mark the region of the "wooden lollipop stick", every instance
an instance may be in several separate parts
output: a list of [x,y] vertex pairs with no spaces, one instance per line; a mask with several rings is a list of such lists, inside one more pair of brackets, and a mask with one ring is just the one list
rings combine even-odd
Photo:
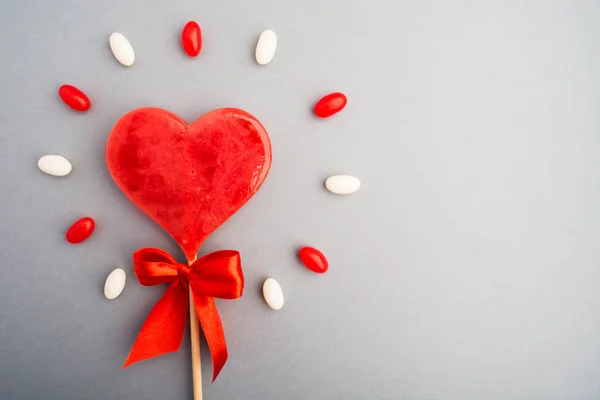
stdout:
[[202,389],[201,362],[200,353],[199,322],[195,312],[193,296],[190,288],[189,292],[190,296],[189,300],[190,302],[190,324],[191,346],[192,367],[193,387],[193,400],[203,400]]
[[[201,365],[200,350],[200,343],[199,322],[196,314],[191,286],[189,288],[189,299],[190,321],[191,356],[192,366],[193,390],[193,400],[203,400],[202,387]],[[190,266],[193,262],[193,261],[189,262]]]

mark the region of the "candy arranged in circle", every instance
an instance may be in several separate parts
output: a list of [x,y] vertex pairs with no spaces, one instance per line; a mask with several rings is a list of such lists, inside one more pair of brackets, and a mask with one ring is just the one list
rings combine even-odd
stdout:
[[94,230],[95,226],[95,222],[92,218],[88,217],[84,217],[75,222],[66,232],[66,239],[69,243],[76,244],[84,241],[91,235]]
[[[135,60],[135,52],[129,40],[120,33],[116,32],[110,35],[109,42],[112,53],[119,63],[125,66],[132,66]],[[314,114],[321,118],[328,118],[344,109],[347,104],[347,98],[343,93],[335,92],[322,97],[314,106]],[[181,44],[184,51],[190,57],[198,56],[202,48],[201,28],[197,22],[189,21],[184,26],[181,35]],[[277,36],[273,30],[266,30],[261,33],[256,46],[255,55],[258,64],[265,65],[271,62],[277,50]],[[65,104],[77,111],[88,111],[92,104],[86,94],[75,86],[69,85],[64,85],[59,88],[59,95]],[[321,274],[328,270],[328,260],[322,252],[315,248],[306,246],[299,250],[299,256],[303,264],[311,271]],[[64,157],[57,155],[46,155],[38,160],[38,166],[43,172],[56,176],[66,176],[72,169],[71,163]],[[328,178],[325,183],[327,189],[333,193],[340,194],[350,194],[360,190],[361,183],[358,178],[347,175],[336,175]],[[70,243],[80,243],[88,239],[95,229],[95,221],[88,216],[75,222],[66,232],[66,240]],[[111,300],[116,298],[123,292],[126,281],[126,272],[120,268],[116,268],[107,276],[104,287],[104,294],[107,299]],[[263,284],[263,295],[266,302],[273,310],[280,310],[284,304],[284,295],[280,284],[274,278],[267,278]]]
[[263,295],[266,302],[272,310],[279,310],[283,307],[284,303],[284,298],[281,286],[274,278],[269,278],[264,281],[263,287]]
[[116,59],[124,66],[129,66],[133,65],[135,58],[135,53],[133,48],[131,44],[127,38],[120,33],[116,32],[110,35],[109,42],[111,50]]
[[182,31],[182,35],[181,40],[182,46],[187,55],[191,57],[196,57],[200,53],[202,45],[201,31],[200,27],[198,23],[194,21],[187,22]]
[[72,166],[70,162],[64,157],[59,155],[45,155],[38,160],[38,166],[40,170],[50,175],[57,176],[65,176],[69,174],[72,170]]
[[353,193],[359,190],[361,183],[359,179],[355,177],[347,175],[336,175],[328,178],[325,183],[327,189],[331,192],[337,194],[344,195]]
[[325,273],[328,269],[328,262],[326,258],[323,253],[316,249],[312,247],[303,247],[299,252],[299,256],[303,264],[310,270],[316,273],[320,274]]
[[70,85],[62,85],[59,89],[58,93],[64,103],[74,110],[82,112],[87,110],[91,107],[91,103],[88,97],[79,89],[74,86]]
[[126,274],[124,270],[120,268],[115,268],[108,276],[105,282],[104,289],[104,294],[107,299],[112,300],[116,298],[121,294],[124,289],[126,281]]
[[334,92],[327,95],[320,99],[315,105],[314,110],[315,115],[321,118],[327,118],[341,111],[346,106],[347,102],[347,97],[342,93],[338,92]]
[[256,48],[255,55],[257,63],[261,65],[265,65],[271,62],[275,54],[277,46],[277,37],[274,31],[270,30],[266,30],[261,33]]

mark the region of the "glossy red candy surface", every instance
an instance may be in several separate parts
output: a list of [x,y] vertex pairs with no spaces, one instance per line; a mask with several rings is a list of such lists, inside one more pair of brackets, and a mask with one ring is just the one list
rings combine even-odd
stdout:
[[318,117],[323,118],[327,118],[339,112],[346,106],[347,102],[347,98],[344,94],[339,92],[335,92],[327,95],[320,99],[316,104],[314,108],[314,112]]
[[85,241],[92,233],[95,227],[95,223],[93,219],[89,217],[84,217],[77,221],[67,230],[66,235],[66,239],[69,243],[76,244]]
[[130,200],[165,229],[180,245],[189,260],[195,259],[197,251],[206,238],[249,200],[260,187],[267,175],[271,164],[271,145],[265,129],[255,117],[240,109],[224,108],[211,111],[190,124],[170,112],[157,108],[141,108],[125,114],[114,127],[107,142],[106,159],[110,173],[117,184]]
[[182,35],[181,40],[182,46],[187,55],[191,57],[196,57],[200,53],[202,45],[201,30],[199,25],[194,21],[189,21],[184,27],[182,31]]
[[311,247],[303,247],[299,252],[299,256],[302,262],[307,268],[316,273],[325,273],[328,269],[328,262],[326,258],[323,253],[316,249]]
[[71,85],[62,85],[59,89],[58,93],[62,100],[66,104],[73,109],[77,111],[86,111],[90,108],[91,104],[90,100],[82,91],[75,87]]

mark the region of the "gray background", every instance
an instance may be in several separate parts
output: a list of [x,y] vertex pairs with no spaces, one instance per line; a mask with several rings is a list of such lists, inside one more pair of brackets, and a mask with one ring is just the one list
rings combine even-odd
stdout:
[[[113,125],[124,112],[142,106],[161,106],[191,120],[216,107],[242,107],[258,117],[270,133],[274,151],[273,169],[258,196],[210,238],[201,252],[235,247],[243,254],[247,288],[242,300],[218,302],[228,338],[230,359],[217,383],[209,385],[211,369],[206,347],[203,354],[206,399],[600,399],[600,157],[600,76],[600,2],[592,1],[363,1],[281,0],[223,1],[34,1],[14,0],[0,3],[0,156],[1,179],[0,399],[191,399],[189,344],[186,338],[180,352],[119,370],[144,319],[164,289],[140,287],[132,274],[131,253],[141,247],[158,247],[184,258],[173,240],[118,192],[104,165],[104,144]],[[311,107],[320,96],[339,89],[350,97],[346,111],[325,122],[312,117]],[[93,101],[93,110],[82,115],[71,111],[57,98],[56,89],[65,82],[83,88]],[[199,59],[187,59],[179,45],[180,29],[191,18],[200,22],[205,43]],[[308,271],[295,259],[295,250],[306,243],[322,250],[330,258],[330,271],[321,277]],[[361,177],[364,187],[354,196],[337,197],[323,190],[323,178],[341,172]],[[258,34],[268,27],[278,32],[279,48],[272,64],[257,66],[252,55]],[[109,52],[108,35],[115,30],[124,33],[136,49],[136,63],[128,69],[118,64]],[[70,158],[75,170],[64,179],[47,176],[36,169],[37,158],[50,152]],[[75,247],[65,243],[64,232],[75,219],[87,215],[95,217],[98,229],[87,242]],[[278,313],[268,309],[259,290],[265,277],[275,277],[283,286],[287,305]],[[115,301],[106,301],[101,292],[106,275],[118,265],[129,271],[125,292]]]

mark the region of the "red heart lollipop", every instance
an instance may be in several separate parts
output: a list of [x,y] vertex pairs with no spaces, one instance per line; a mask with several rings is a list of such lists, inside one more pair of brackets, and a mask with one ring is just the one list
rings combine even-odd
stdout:
[[271,148],[269,138],[264,128],[258,120],[245,111],[232,108],[217,109],[206,114],[190,124],[170,112],[157,108],[140,108],[124,115],[113,128],[107,143],[106,155],[109,171],[119,187],[135,204],[159,224],[178,242],[189,261],[194,259],[203,241],[251,198],[261,186],[269,171],[271,163]]

